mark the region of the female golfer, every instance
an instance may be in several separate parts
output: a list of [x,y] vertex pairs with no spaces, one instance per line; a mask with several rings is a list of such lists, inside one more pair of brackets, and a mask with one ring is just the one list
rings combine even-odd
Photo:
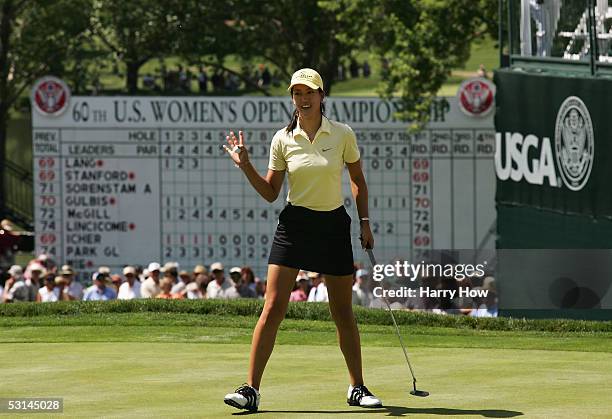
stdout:
[[272,138],[268,171],[265,177],[260,176],[250,162],[242,131],[238,138],[231,132],[224,147],[234,162],[243,172],[256,191],[269,202],[276,201],[287,172],[289,181],[287,204],[280,215],[268,262],[267,287],[264,307],[253,334],[247,383],[225,397],[225,403],[234,407],[254,411],[258,409],[260,398],[259,388],[264,369],[273,349],[278,328],[286,313],[289,299],[299,269],[325,273],[331,315],[336,324],[340,347],[348,367],[350,379],[347,401],[350,406],[379,407],[383,404],[364,386],[359,333],[351,306],[352,297],[353,261],[350,233],[351,219],[344,208],[341,187],[342,172],[346,163],[350,176],[352,193],[355,199],[360,219],[362,247],[373,247],[373,237],[369,226],[367,185],[360,164],[360,156],[354,132],[346,125],[327,119],[324,115],[324,94],[322,77],[314,70],[306,68],[293,73],[289,89],[295,109],[288,126],[278,131]]

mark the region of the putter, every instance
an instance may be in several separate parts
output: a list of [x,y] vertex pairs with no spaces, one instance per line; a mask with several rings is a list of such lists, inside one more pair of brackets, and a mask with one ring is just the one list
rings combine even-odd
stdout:
[[[425,397],[429,396],[429,392],[421,390],[417,390],[416,385],[417,380],[416,379],[413,369],[409,360],[408,354],[403,342],[400,332],[399,328],[394,315],[389,303],[387,299],[383,294],[382,298],[384,301],[392,318],[398,338],[407,362],[413,381],[413,390],[411,390],[409,394],[420,397]],[[373,269],[377,264],[372,249],[366,249],[369,258]],[[381,282],[381,286],[384,288],[383,282]]]

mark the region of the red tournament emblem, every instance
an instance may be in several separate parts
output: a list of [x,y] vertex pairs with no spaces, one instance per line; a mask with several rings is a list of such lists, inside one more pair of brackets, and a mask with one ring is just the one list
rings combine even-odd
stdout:
[[32,103],[39,113],[46,116],[58,116],[66,110],[70,97],[70,91],[68,87],[61,79],[51,76],[46,76],[36,81],[32,90]]
[[484,78],[474,78],[464,81],[459,87],[457,95],[461,110],[469,116],[478,117],[484,116],[490,112],[493,108],[494,101],[495,87],[490,81]]

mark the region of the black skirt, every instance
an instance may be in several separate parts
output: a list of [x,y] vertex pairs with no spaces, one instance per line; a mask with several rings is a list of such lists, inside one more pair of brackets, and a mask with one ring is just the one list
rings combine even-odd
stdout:
[[331,275],[350,275],[354,272],[350,230],[351,219],[343,205],[331,211],[317,211],[298,206],[294,206],[289,203],[280,214],[278,224],[270,252],[268,263]]

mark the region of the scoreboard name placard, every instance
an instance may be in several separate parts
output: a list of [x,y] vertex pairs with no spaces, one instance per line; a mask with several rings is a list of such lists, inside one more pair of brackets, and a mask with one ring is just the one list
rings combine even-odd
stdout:
[[[278,214],[285,203],[286,189],[273,205],[260,198],[220,148],[229,130],[244,130],[252,162],[262,175],[267,169],[270,142],[275,132],[287,124],[293,110],[290,98],[260,97],[85,97],[72,97],[65,112],[58,116],[46,116],[33,111],[33,140],[35,187],[35,226],[37,251],[50,254],[63,263],[70,263],[86,278],[95,266],[106,265],[118,271],[125,264],[146,264],[152,261],[177,261],[187,269],[219,260],[230,266],[250,265],[263,277]],[[431,108],[431,121],[425,130],[415,134],[408,133],[406,125],[393,117],[400,103],[372,98],[327,98],[327,117],[349,124],[356,133],[369,189],[371,224],[380,258],[407,257],[420,258],[431,248],[464,248],[493,247],[487,240],[495,216],[494,133],[492,116],[473,118],[460,111],[456,98],[439,98]],[[344,187],[345,205],[355,220],[356,213],[346,173]],[[353,223],[355,259],[361,259],[357,223]]]

